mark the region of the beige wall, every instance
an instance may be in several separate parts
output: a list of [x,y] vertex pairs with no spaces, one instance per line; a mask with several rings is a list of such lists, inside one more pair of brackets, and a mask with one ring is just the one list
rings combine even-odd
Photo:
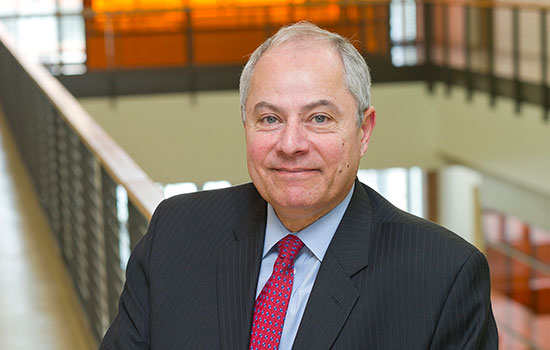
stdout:
[[368,151],[361,164],[361,168],[378,168],[418,166],[428,168],[436,168],[443,164],[435,152],[437,139],[437,119],[436,110],[430,106],[431,102],[424,84],[420,83],[403,83],[399,84],[376,84],[372,90],[372,100],[377,112],[377,122]]
[[104,98],[88,98],[79,100],[83,106],[113,137],[146,172],[155,181],[163,183],[192,182],[199,184],[212,180],[228,180],[232,183],[248,182],[248,175],[246,167],[244,135],[239,113],[238,93],[232,92],[217,92],[215,93],[203,93],[193,96],[182,94],[118,97],[114,102]]
[[475,93],[472,103],[468,102],[464,90],[456,88],[450,97],[445,96],[441,88],[433,97],[428,97],[426,102],[434,108],[437,115],[437,150],[438,154],[460,162],[486,173],[541,193],[550,197],[550,123],[543,122],[541,107],[524,104],[520,113],[516,113],[513,101],[502,98],[498,100],[495,108],[489,106],[489,97],[481,93]]

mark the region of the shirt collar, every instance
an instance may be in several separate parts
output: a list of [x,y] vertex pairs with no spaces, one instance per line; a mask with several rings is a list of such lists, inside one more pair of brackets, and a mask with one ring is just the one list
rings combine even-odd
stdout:
[[[335,208],[301,231],[292,233],[297,235],[308,249],[312,252],[319,261],[322,261],[327,249],[346,210],[350,201],[354,190],[355,183],[347,195]],[[268,202],[267,209],[267,217],[264,247],[262,258],[266,256],[282,238],[291,233],[281,222],[277,216],[272,206]]]

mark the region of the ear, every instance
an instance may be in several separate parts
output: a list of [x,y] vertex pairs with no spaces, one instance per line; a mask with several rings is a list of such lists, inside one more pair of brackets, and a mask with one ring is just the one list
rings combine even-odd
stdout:
[[360,155],[362,156],[366,153],[370,139],[372,133],[376,123],[376,113],[375,108],[372,106],[364,111],[364,116],[363,121],[360,127],[362,133],[361,142],[361,151]]

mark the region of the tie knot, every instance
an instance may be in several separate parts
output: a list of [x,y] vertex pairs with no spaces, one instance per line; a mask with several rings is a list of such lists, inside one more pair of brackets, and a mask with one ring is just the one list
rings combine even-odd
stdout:
[[278,249],[278,257],[281,259],[290,261],[292,263],[304,245],[304,243],[295,235],[289,234],[282,239],[277,243]]

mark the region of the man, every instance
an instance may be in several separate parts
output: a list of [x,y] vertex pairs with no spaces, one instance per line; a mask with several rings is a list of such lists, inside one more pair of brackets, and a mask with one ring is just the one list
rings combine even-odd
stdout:
[[436,225],[398,210],[356,178],[360,159],[366,151],[375,123],[375,111],[369,100],[370,77],[364,60],[348,41],[308,23],[302,22],[282,29],[254,52],[242,73],[240,87],[242,116],[246,135],[248,167],[253,183],[227,189],[172,197],[160,204],[151,221],[148,232],[135,249],[128,265],[126,282],[120,301],[119,312],[101,345],[101,349],[475,349],[497,349],[498,338],[490,302],[490,286],[487,262],[481,253],[456,235]]

